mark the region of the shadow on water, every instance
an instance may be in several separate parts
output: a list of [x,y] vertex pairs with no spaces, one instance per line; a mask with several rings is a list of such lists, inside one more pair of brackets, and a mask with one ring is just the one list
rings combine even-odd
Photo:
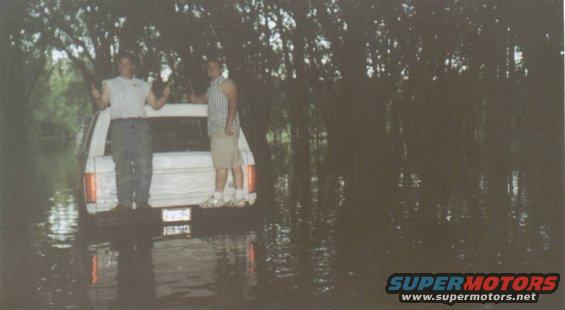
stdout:
[[[427,186],[417,174],[399,174],[390,188],[348,187],[344,176],[330,169],[312,179],[311,201],[296,201],[289,192],[291,179],[287,174],[272,175],[273,184],[262,186],[271,190],[259,194],[257,205],[244,212],[222,212],[203,214],[190,224],[156,225],[134,228],[113,228],[79,229],[76,189],[78,180],[75,161],[71,151],[51,153],[35,153],[24,170],[15,176],[10,200],[2,200],[2,305],[7,308],[63,308],[67,307],[125,309],[154,308],[184,308],[189,305],[199,308],[307,308],[318,307],[339,309],[372,307],[403,308],[395,296],[385,294],[384,287],[389,274],[395,272],[557,272],[561,262],[553,256],[561,250],[553,248],[562,236],[552,236],[544,217],[535,213],[543,201],[533,201],[528,195],[527,176],[519,171],[514,171],[506,189],[497,195],[489,195],[482,175],[475,186],[454,187],[447,198],[440,192],[442,187]],[[557,295],[543,296],[539,306],[550,309],[559,302]],[[483,305],[478,308],[490,309],[494,305]]]

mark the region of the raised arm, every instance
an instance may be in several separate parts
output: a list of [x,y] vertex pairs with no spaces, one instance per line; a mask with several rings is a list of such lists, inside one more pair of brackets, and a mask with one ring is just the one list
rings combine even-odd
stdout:
[[92,83],[91,85],[92,89],[91,93],[95,100],[96,105],[101,109],[105,109],[110,103],[110,97],[109,88],[106,82],[102,82],[103,86],[102,94]]
[[169,85],[168,85],[164,88],[163,93],[163,95],[159,98],[158,99],[152,90],[149,91],[147,98],[147,100],[151,107],[155,109],[160,109],[166,102],[171,92]]
[[226,134],[230,135],[234,135],[233,126],[233,121],[235,117],[237,109],[237,92],[235,83],[230,80],[226,80],[220,87],[226,96],[228,101],[228,116],[226,120],[225,130]]

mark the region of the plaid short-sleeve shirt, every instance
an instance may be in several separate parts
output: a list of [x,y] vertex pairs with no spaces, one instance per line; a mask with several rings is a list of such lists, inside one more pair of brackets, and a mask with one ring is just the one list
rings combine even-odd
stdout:
[[[212,135],[216,131],[225,129],[226,122],[228,115],[229,108],[227,96],[223,92],[220,87],[226,80],[221,74],[219,77],[212,81],[210,86],[207,91],[208,101],[208,118],[207,122],[208,128],[208,135]],[[237,110],[233,122],[233,130],[237,135],[240,125]]]

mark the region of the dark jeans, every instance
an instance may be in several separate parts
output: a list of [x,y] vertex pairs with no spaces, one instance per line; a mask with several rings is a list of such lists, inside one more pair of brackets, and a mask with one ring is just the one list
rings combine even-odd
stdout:
[[134,119],[120,119],[112,120],[111,131],[111,143],[112,157],[115,164],[117,194],[119,203],[123,205],[130,206],[134,200],[138,206],[148,202],[152,176],[152,138],[149,124],[146,119],[138,118]]

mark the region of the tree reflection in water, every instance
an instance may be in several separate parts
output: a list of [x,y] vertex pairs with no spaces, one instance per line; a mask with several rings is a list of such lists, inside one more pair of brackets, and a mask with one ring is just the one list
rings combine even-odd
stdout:
[[[4,235],[12,239],[2,241],[3,277],[11,280],[11,289],[2,292],[6,306],[37,305],[92,307],[182,307],[187,305],[209,307],[304,307],[323,306],[339,308],[373,305],[398,306],[397,298],[383,293],[388,274],[395,272],[554,272],[559,269],[556,245],[562,236],[552,234],[548,214],[562,214],[559,210],[549,213],[554,206],[541,195],[532,197],[528,175],[520,170],[513,171],[510,178],[490,192],[487,173],[478,175],[475,183],[451,184],[450,195],[445,195],[442,182],[430,185],[417,174],[399,174],[391,182],[375,177],[376,185],[346,182],[350,178],[324,164],[323,174],[313,174],[311,197],[307,202],[293,195],[291,177],[279,173],[271,176],[272,184],[263,184],[257,204],[245,210],[214,210],[197,213],[193,223],[166,227],[154,226],[131,229],[99,229],[92,231],[78,229],[75,169],[66,169],[70,153],[35,154],[32,177],[28,189],[38,194],[12,203],[16,207],[3,214],[12,220],[2,227]],[[540,301],[549,307],[558,302],[558,296],[547,295]]]

